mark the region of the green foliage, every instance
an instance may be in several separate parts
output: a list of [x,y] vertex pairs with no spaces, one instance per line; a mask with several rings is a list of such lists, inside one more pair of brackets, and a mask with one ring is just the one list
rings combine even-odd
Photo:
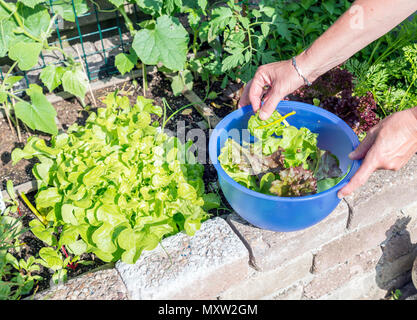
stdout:
[[135,51],[131,49],[129,54],[123,53],[118,54],[115,58],[115,65],[121,74],[123,75],[128,72],[129,72],[134,68],[138,61],[138,58]]
[[4,212],[0,212],[0,300],[13,300],[20,299],[21,296],[30,293],[35,283],[43,278],[33,273],[40,271],[38,260],[32,256],[27,259],[18,259],[9,252],[12,250],[18,253],[22,244],[19,238],[27,229],[23,228],[21,218],[15,218],[18,208],[18,204],[16,196],[14,192],[12,181],[7,181],[7,190],[11,199],[6,202],[7,206]]
[[58,133],[57,127],[55,121],[56,114],[57,114],[55,109],[47,99],[43,93],[41,87],[35,84],[31,84],[29,88],[26,91],[31,100],[31,103],[20,101],[15,105],[14,109],[17,117],[20,119],[33,130],[39,130],[53,135]]
[[133,48],[142,62],[148,65],[155,65],[160,62],[167,68],[174,71],[179,71],[184,69],[186,59],[188,39],[188,34],[177,18],[163,15],[156,19],[155,23],[152,29],[144,28],[138,31],[135,35],[132,45]]
[[[132,46],[141,63],[162,66],[165,71],[180,73],[173,79],[172,89],[176,95],[193,85],[196,78],[200,78],[204,81],[211,81],[223,78],[223,87],[226,86],[228,79],[246,82],[252,78],[258,66],[264,64],[291,57],[305,49],[335,21],[350,5],[349,1],[327,0],[318,5],[313,1],[300,1],[302,2],[262,0],[258,7],[249,9],[230,0],[220,7],[217,3],[209,4],[206,0],[196,1],[179,0],[163,1],[140,1],[134,1],[140,10],[152,17],[136,25],[125,12],[121,1],[111,1],[118,9],[124,18],[127,26],[134,37]],[[121,73],[130,72],[136,63],[125,53],[117,55],[116,66]],[[187,19],[188,33],[174,16],[180,14]],[[196,55],[203,48],[207,50],[205,55]],[[185,70],[189,71],[185,80],[184,74]]]
[[67,132],[54,137],[49,148],[41,138],[31,137],[24,149],[15,149],[12,154],[13,163],[35,157],[40,161],[32,171],[38,181],[39,190],[35,197],[37,210],[48,221],[45,226],[35,219],[30,223],[33,233],[51,247],[39,253],[45,265],[59,272],[66,265],[57,249],[64,245],[76,257],[85,252],[92,252],[105,261],[116,261],[120,259],[127,263],[135,263],[143,250],[153,250],[163,238],[183,230],[191,236],[199,229],[202,221],[208,218],[207,209],[216,207],[216,196],[204,194],[203,166],[197,163],[194,155],[189,150],[191,143],[183,145],[176,137],[170,137],[152,124],[152,117],[162,115],[161,107],[152,105],[152,101],[139,96],[135,105],[130,107],[128,97],[120,97],[115,93],[108,95],[105,101],[108,107],[98,109],[97,113],[91,113],[84,126],[72,125]]
[[362,96],[369,92],[373,94],[374,98],[381,110],[383,116],[386,116],[394,112],[399,111],[417,106],[417,57],[417,44],[411,44],[403,47],[397,55],[387,59],[373,64],[369,67],[367,63],[352,59],[346,64],[346,68],[356,76],[354,92],[357,96]]
[[[3,81],[0,85],[0,107],[5,109],[10,125],[11,125],[9,114],[11,110],[15,111],[16,117],[32,129],[41,131],[51,134],[57,134],[57,128],[54,119],[56,112],[43,94],[39,87],[34,88],[33,86],[26,90],[26,95],[30,98],[30,102],[13,93],[13,86],[17,81],[13,73],[17,67],[20,71],[28,71],[37,65],[41,51],[59,51],[66,59],[63,66],[49,65],[41,72],[40,78],[47,88],[52,91],[62,84],[64,90],[73,94],[83,100],[88,86],[88,81],[80,63],[76,63],[74,59],[58,47],[51,47],[47,42],[52,33],[57,15],[68,21],[75,22],[72,1],[65,0],[53,5],[55,15],[51,17],[49,4],[43,1],[33,0],[25,0],[14,2],[8,2],[0,0],[0,57],[8,56],[14,63],[5,76]],[[79,15],[88,11],[87,0],[75,0],[74,5]],[[20,134],[19,125],[15,123],[19,135]],[[14,100],[18,100],[16,105]]]

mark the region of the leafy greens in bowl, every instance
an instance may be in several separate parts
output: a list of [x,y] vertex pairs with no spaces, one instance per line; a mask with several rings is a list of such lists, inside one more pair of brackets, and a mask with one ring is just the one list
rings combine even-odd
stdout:
[[285,119],[296,114],[295,110],[283,116],[276,110],[271,117],[265,121],[260,120],[258,114],[251,116],[248,122],[248,129],[251,135],[258,139],[254,142],[245,142],[240,144],[231,138],[227,139],[218,158],[222,167],[229,176],[242,185],[250,189],[264,194],[285,197],[293,197],[310,195],[322,192],[334,186],[344,178],[342,171],[339,167],[339,159],[329,151],[318,148],[317,143],[318,134],[312,132],[306,127],[297,128],[288,124]]

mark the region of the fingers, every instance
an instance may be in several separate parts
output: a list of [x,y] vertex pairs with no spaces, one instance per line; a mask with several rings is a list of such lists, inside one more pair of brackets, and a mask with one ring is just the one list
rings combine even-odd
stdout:
[[251,85],[249,89],[249,98],[253,109],[255,113],[260,109],[261,105],[261,101],[264,94],[264,87],[269,84],[264,81],[262,76],[257,72],[252,80]]
[[377,135],[375,130],[371,131],[370,131],[364,139],[356,149],[349,154],[349,158],[353,160],[363,159],[366,155],[369,150],[374,143]]
[[341,200],[344,197],[349,195],[361,186],[368,180],[370,176],[377,168],[377,161],[374,160],[373,157],[366,157],[364,161],[358,170],[355,174],[351,179],[349,183],[338,192],[338,196]]
[[282,99],[282,96],[276,91],[272,91],[265,97],[263,106],[262,106],[259,114],[259,118],[262,120],[267,120],[272,114],[275,111],[278,104]]
[[251,86],[252,80],[250,80],[245,86],[244,90],[241,96],[238,104],[238,108],[241,108],[245,106],[250,104],[249,93],[250,88]]

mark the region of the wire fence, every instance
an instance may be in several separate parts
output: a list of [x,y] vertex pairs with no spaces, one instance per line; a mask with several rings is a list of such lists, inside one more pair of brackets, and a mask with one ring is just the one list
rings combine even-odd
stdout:
[[[74,0],[48,0],[45,2],[50,8],[50,12],[53,17],[54,13],[54,6],[63,1],[70,1],[74,15],[74,22],[69,22],[58,16],[55,21],[54,32],[51,37],[50,46],[59,46],[61,49],[69,51],[76,61],[82,59],[84,64],[87,76],[90,81],[106,78],[119,73],[114,63],[114,58],[118,53],[127,51],[132,41],[123,19],[118,10],[107,1],[98,0],[92,1],[88,1],[89,9],[86,13],[81,14],[77,11],[77,7]],[[51,54],[42,52],[37,66],[28,71],[19,71],[14,74],[23,76],[22,83],[18,86],[21,88],[29,87],[30,83],[39,82],[39,74],[43,68],[50,64],[63,64],[65,60],[63,55],[58,53]],[[127,6],[127,10],[133,21],[139,22],[144,17],[136,6],[132,4]],[[253,1],[247,0],[236,1],[237,4],[256,5]],[[4,80],[4,74],[0,64],[0,80]]]
[[[87,75],[90,81],[100,78],[104,78],[119,73],[114,64],[114,57],[117,53],[122,52],[129,48],[130,40],[127,36],[128,32],[124,24],[123,18],[115,8],[111,7],[110,3],[102,5],[94,2],[89,3],[89,11],[83,14],[79,14],[73,0],[71,2],[74,15],[74,23],[64,21],[59,15],[55,21],[54,32],[49,43],[50,46],[58,46],[62,49],[71,52],[75,60],[83,59]],[[49,55],[42,52],[39,61],[35,67],[28,71],[18,71],[15,75],[23,75],[26,88],[33,82],[42,69],[51,63],[60,64],[64,63],[64,57],[58,53]],[[130,10],[132,17],[136,22],[141,18],[136,5],[130,5]],[[54,5],[63,0],[48,0],[47,3],[50,8],[51,15],[54,15]],[[0,68],[0,79],[3,80],[4,76],[2,68]]]

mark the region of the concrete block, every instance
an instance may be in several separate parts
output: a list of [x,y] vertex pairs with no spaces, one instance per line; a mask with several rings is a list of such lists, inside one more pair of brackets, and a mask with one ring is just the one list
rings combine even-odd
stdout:
[[317,253],[314,260],[313,273],[320,273],[339,264],[343,263],[355,255],[365,251],[374,249],[379,247],[386,239],[390,239],[393,233],[392,226],[394,226],[401,217],[401,214],[390,213],[391,215],[386,216],[384,220],[376,222],[376,223],[363,228],[352,231],[337,239],[323,246]]
[[249,272],[248,259],[248,251],[227,223],[221,218],[213,218],[203,223],[200,230],[192,237],[182,233],[166,238],[154,251],[145,251],[135,265],[119,262],[115,265],[123,280],[132,299],[215,299],[219,293],[246,278]]
[[293,284],[310,275],[310,270],[312,262],[312,256],[309,252],[293,260],[284,266],[282,266],[278,269],[265,272],[260,272],[253,270],[247,279],[232,287],[220,294],[219,299],[224,300],[252,300],[259,299],[281,290]]
[[[34,296],[34,300],[128,300],[128,294],[125,286],[116,269],[110,269],[87,273],[68,281],[67,283],[53,286],[49,289],[38,293]],[[32,297],[28,297],[28,299],[32,299]]]
[[306,285],[304,289],[304,297],[307,299],[318,299],[328,294],[337,290],[354,279],[368,272],[374,272],[374,279],[375,277],[375,267],[378,263],[381,255],[381,251],[379,248],[363,252],[353,257],[350,260],[336,266],[321,273],[315,275],[311,282]]
[[352,195],[345,198],[352,209],[352,215],[348,225],[349,229],[355,229],[373,223],[378,220],[383,219],[384,216],[395,210],[398,210],[410,204],[415,203],[417,196],[417,155],[414,155],[406,165],[400,171],[379,170],[372,174],[367,183],[360,188]]
[[345,284],[339,288],[320,297],[320,300],[373,300],[382,299],[386,295],[386,291],[378,287],[375,281],[375,272],[372,271],[365,274],[358,275]]
[[305,253],[315,251],[326,243],[344,234],[349,214],[348,208],[345,202],[341,201],[337,208],[327,217],[317,224],[309,228],[303,230],[292,232],[275,232],[261,229],[254,226],[245,221],[236,214],[230,215],[229,222],[233,224],[252,250],[256,265],[263,271],[273,270],[297,257],[303,256]]
[[304,285],[304,281],[301,281],[287,288],[281,290],[270,295],[261,298],[261,300],[301,300],[302,298]]

